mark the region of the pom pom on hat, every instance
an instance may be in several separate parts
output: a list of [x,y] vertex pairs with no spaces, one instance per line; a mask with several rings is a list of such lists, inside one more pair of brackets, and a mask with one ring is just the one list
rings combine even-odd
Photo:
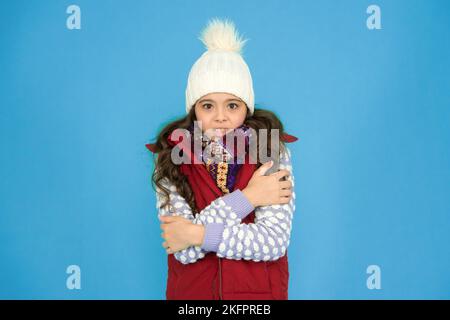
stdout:
[[203,30],[199,38],[206,47],[206,51],[197,60],[192,67],[189,74],[186,90],[186,113],[189,113],[192,107],[201,97],[210,93],[219,92],[232,94],[238,97],[244,101],[249,109],[252,115],[254,111],[254,96],[252,79],[250,71],[241,54],[244,44],[249,40],[244,40],[238,33],[233,22],[226,20],[221,20],[216,18],[209,21],[208,25]]
[[234,23],[228,20],[222,21],[216,18],[209,22],[208,26],[204,29],[199,39],[203,42],[207,50],[221,50],[232,51],[241,54],[242,49],[244,45],[248,40],[248,39],[245,40],[240,36],[235,28]]

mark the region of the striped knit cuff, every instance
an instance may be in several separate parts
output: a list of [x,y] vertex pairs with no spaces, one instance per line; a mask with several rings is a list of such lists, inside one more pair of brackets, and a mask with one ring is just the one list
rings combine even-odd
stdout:
[[254,207],[241,190],[237,189],[236,190],[222,197],[222,199],[225,203],[226,205],[231,207],[233,212],[237,214],[238,218],[243,219],[250,213],[254,210]]
[[225,227],[223,223],[210,223],[205,225],[205,234],[203,242],[200,248],[208,252],[212,251],[217,253],[219,245],[221,243],[222,239],[222,235]]

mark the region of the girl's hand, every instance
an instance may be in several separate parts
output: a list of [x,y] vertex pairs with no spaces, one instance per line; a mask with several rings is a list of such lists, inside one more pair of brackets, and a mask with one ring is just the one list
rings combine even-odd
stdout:
[[242,191],[254,207],[277,204],[288,204],[292,195],[292,183],[288,181],[279,180],[290,175],[289,171],[285,169],[278,171],[267,176],[264,175],[267,170],[273,165],[273,161],[269,161],[261,166],[258,170],[255,171],[246,188]]
[[162,244],[168,254],[172,254],[191,246],[199,246],[203,243],[204,233],[204,226],[200,225],[194,224],[189,220],[180,216],[160,216],[161,228],[163,231],[160,235],[166,240]]

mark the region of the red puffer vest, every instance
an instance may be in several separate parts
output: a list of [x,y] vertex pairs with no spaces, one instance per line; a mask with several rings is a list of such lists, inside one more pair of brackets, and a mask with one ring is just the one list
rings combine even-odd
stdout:
[[[217,257],[216,252],[210,252],[196,262],[189,264],[183,264],[174,258],[173,254],[168,255],[168,273],[166,295],[167,300],[279,300],[288,300],[288,284],[289,276],[287,251],[283,257],[275,261],[263,261],[257,262],[249,260],[235,260]],[[202,163],[180,164],[180,171],[186,176],[194,194],[197,212],[202,210],[217,198],[223,196],[223,192],[219,189]],[[246,161],[239,170],[236,179],[234,190],[238,189],[242,190],[246,187],[256,168],[256,164],[251,164]],[[187,150],[191,158],[196,156],[190,150],[190,144],[183,141],[173,141],[169,135],[168,142],[173,146],[179,143],[182,150]],[[253,210],[241,223],[254,223],[255,212]],[[284,133],[281,139],[285,142],[294,142],[298,138]],[[155,152],[155,144],[145,144],[150,151]]]

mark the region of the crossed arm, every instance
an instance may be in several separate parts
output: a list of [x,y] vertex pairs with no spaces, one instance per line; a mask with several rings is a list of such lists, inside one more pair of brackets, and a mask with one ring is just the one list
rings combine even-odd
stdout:
[[[169,201],[171,209],[159,208],[164,196],[157,189],[157,206],[159,216],[177,215],[189,220],[194,224],[204,225],[204,237],[201,245],[194,245],[174,253],[174,257],[183,264],[193,263],[202,258],[209,252],[215,252],[219,257],[238,260],[269,261],[276,260],[283,256],[289,246],[293,215],[295,208],[295,192],[292,190],[292,196],[288,204],[262,206],[254,208],[242,192],[238,189],[213,201],[199,213],[193,213],[186,200],[178,194],[175,187],[166,180],[163,185],[170,190],[170,197]],[[287,169],[290,173],[288,178],[294,188],[294,179],[289,150],[286,146],[286,151],[280,154],[280,169]],[[240,222],[255,209],[255,218],[254,223],[245,224]]]

